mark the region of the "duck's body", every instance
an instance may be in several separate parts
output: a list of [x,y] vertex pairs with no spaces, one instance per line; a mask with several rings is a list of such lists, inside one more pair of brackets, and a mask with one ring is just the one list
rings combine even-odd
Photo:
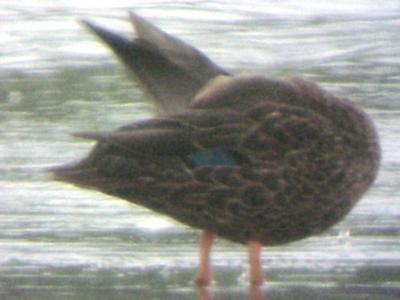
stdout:
[[77,135],[96,140],[97,144],[88,157],[76,164],[60,167],[54,170],[57,179],[110,194],[170,216],[184,224],[206,230],[229,240],[241,243],[256,241],[263,245],[276,245],[301,239],[321,232],[336,223],[345,216],[374,180],[378,168],[380,152],[376,133],[369,117],[346,98],[333,95],[304,78],[275,79],[261,76],[232,76],[214,64],[199,51],[161,31],[136,15],[131,15],[138,34],[138,39],[128,40],[91,24],[85,23],[105,41],[132,71],[136,78],[153,97],[160,111],[158,116],[145,121],[136,122],[112,132],[85,132]]

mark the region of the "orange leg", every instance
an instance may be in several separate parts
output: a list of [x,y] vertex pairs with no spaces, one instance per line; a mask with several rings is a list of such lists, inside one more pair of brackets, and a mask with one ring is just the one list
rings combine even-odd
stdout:
[[[213,300],[213,299],[212,295],[211,295],[209,290],[204,286],[197,285],[196,289],[197,295],[197,300]],[[256,300],[258,300],[257,298]]]
[[249,241],[247,244],[248,249],[249,263],[249,281],[250,285],[254,286],[258,286],[262,284],[263,280],[263,275],[261,262],[260,257],[261,248],[262,246],[260,242],[254,241]]
[[200,237],[200,245],[199,266],[197,274],[195,278],[195,283],[199,286],[206,286],[210,284],[212,280],[212,270],[210,260],[210,253],[211,247],[213,240],[213,234],[207,230],[203,230]]
[[250,285],[249,288],[248,299],[251,300],[259,300],[266,299],[265,294],[261,288],[260,286],[252,285]]

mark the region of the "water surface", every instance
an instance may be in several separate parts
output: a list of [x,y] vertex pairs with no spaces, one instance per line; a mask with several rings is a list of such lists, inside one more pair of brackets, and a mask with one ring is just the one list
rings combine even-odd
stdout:
[[[91,146],[90,142],[70,137],[70,133],[82,130],[110,130],[136,120],[151,116],[153,110],[137,87],[105,48],[79,25],[77,19],[86,18],[128,34],[131,29],[127,21],[127,10],[132,9],[168,31],[199,47],[219,64],[234,72],[255,72],[275,76],[302,74],[317,81],[327,89],[348,95],[367,110],[376,123],[382,143],[383,159],[380,174],[374,185],[345,220],[322,235],[284,246],[264,249],[262,258],[267,280],[262,289],[264,299],[400,299],[400,209],[399,197],[400,175],[400,57],[400,5],[398,1],[292,1],[122,1],[4,1],[0,3],[0,208],[0,299],[195,299],[199,297],[191,282],[197,263],[197,231],[140,207],[94,192],[55,182],[42,169],[84,156]],[[217,239],[213,252],[216,284],[208,290],[210,299],[243,299],[247,297],[245,249],[241,246]]]

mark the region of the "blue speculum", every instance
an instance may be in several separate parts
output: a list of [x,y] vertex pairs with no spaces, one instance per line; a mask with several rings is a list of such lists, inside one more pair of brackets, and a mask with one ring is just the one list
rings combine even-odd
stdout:
[[238,164],[237,160],[234,157],[231,153],[223,151],[199,151],[193,152],[187,155],[186,158],[193,166],[234,166]]

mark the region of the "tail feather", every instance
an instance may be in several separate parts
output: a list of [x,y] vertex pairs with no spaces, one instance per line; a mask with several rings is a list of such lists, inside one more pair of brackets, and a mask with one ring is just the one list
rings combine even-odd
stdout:
[[130,16],[136,31],[137,37],[133,39],[129,39],[85,20],[81,22],[108,45],[120,60],[125,64],[144,91],[148,93],[154,101],[160,112],[175,113],[186,110],[197,92],[202,88],[213,78],[219,75],[228,73],[211,61],[208,57],[198,50],[182,41],[168,34],[132,12]]

